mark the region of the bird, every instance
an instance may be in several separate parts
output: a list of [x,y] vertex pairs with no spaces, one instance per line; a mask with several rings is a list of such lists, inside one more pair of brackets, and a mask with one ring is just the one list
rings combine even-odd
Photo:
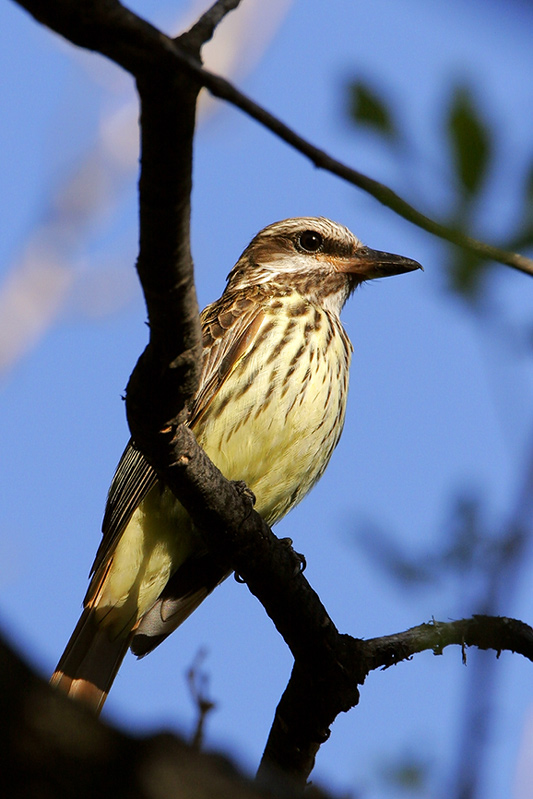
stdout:
[[[416,260],[366,247],[347,227],[322,217],[301,217],[279,221],[264,228],[252,239],[229,274],[223,295],[202,312],[203,359],[200,383],[189,409],[187,423],[203,449],[228,480],[243,481],[255,498],[255,508],[271,527],[301,501],[323,474],[341,435],[344,423],[352,345],[339,318],[342,308],[357,286],[368,280],[405,273],[422,268]],[[130,440],[121,458],[110,486],[102,526],[103,536],[94,561],[80,618],[51,679],[51,684],[99,713],[129,647],[138,658],[148,654],[181,624],[229,573],[210,552],[181,504]]]

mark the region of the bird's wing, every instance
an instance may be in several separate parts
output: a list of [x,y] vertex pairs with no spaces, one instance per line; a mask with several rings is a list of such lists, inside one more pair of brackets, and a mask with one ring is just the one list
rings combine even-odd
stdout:
[[[239,359],[251,346],[264,318],[261,305],[253,292],[245,298],[240,292],[228,297],[223,297],[205,309],[201,316],[203,336],[203,367],[200,386],[191,406],[188,424],[192,427],[203,413]],[[108,559],[135,510],[158,480],[157,474],[131,440],[130,440],[119,462],[109,490],[102,526],[103,537],[97,552],[90,574],[95,574]]]
[[91,574],[95,573],[106,559],[128,523],[135,510],[158,480],[157,474],[141,453],[130,439],[116,469],[108,494],[102,525],[103,537],[99,547],[91,570]]
[[[202,315],[204,354],[202,378],[199,390],[192,404],[188,424],[194,429],[214,398],[241,358],[250,350],[264,326],[265,316],[258,291],[247,297],[239,295],[223,298],[207,308]],[[214,557],[206,550],[199,549],[174,571],[156,602],[142,617],[131,642],[131,652],[141,657],[153,650],[185,620],[219,583],[230,574],[230,565],[221,561],[220,556]]]
[[250,349],[254,343],[265,319],[263,304],[260,300],[260,290],[257,286],[255,291],[238,292],[227,297],[223,296],[220,300],[207,307],[202,314],[204,357],[202,378],[199,389],[190,408],[189,425],[194,431],[195,426],[207,409],[220,388],[232,372],[238,362]]

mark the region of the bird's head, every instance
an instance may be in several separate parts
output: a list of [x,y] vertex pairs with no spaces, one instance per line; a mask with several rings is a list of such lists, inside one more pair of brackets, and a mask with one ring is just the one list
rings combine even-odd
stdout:
[[422,267],[418,262],[405,257],[371,249],[367,247],[345,227],[325,218],[312,218],[302,217],[280,221],[268,226],[258,233],[244,251],[229,275],[226,291],[232,291],[261,284],[290,287],[306,298],[335,313],[339,313],[346,300],[358,284],[366,280],[409,272]]

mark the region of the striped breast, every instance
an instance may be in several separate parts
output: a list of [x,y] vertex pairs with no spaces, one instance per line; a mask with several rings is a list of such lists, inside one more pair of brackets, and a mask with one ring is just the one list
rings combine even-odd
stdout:
[[[191,425],[199,442],[228,479],[244,480],[256,497],[256,508],[270,525],[280,520],[311,488],[326,468],[343,428],[352,347],[338,317],[305,300],[299,294],[286,292],[283,296],[263,298],[259,314],[254,318],[253,333],[245,346],[238,346],[239,353],[221,384],[211,394]],[[97,617],[118,635],[130,628],[154,603],[172,574],[202,543],[186,512],[168,488],[156,483],[134,512],[115,548],[109,570],[94,583],[90,603],[97,608]],[[231,340],[224,339],[232,352]]]
[[201,416],[193,428],[199,442],[228,479],[244,480],[256,496],[256,509],[271,526],[284,516],[311,488],[326,468],[343,428],[352,347],[338,317],[303,299],[299,294],[291,293],[284,296],[272,297],[264,307],[263,319],[251,345],[236,362],[230,374],[211,401],[208,412]]

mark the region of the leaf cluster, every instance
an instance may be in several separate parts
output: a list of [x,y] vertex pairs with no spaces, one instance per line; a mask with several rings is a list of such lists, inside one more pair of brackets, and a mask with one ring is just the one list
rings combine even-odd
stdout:
[[[451,211],[443,213],[440,223],[459,234],[467,235],[476,227],[489,200],[491,176],[504,167],[503,156],[499,154],[496,129],[487,118],[475,93],[468,84],[460,82],[451,87],[449,101],[443,113],[443,128],[447,145],[445,157],[447,164],[445,171],[449,178],[449,187],[453,194]],[[354,124],[375,134],[397,159],[410,159],[406,152],[408,148],[398,146],[409,141],[409,132],[394,112],[392,103],[386,99],[385,92],[378,90],[369,83],[361,80],[354,80],[347,87],[347,114]],[[450,289],[469,303],[475,304],[482,299],[487,279],[495,263],[472,250],[449,246],[447,271]],[[518,251],[533,246],[533,152],[524,170],[519,201],[520,210],[512,230],[496,243],[501,250]]]

